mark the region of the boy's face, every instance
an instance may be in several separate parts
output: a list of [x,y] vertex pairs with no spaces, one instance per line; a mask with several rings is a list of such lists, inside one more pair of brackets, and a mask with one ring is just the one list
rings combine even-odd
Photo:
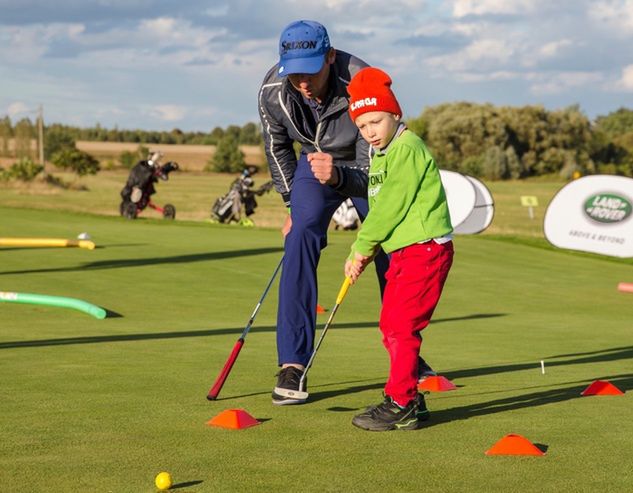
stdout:
[[362,114],[356,118],[355,123],[359,129],[362,136],[370,145],[376,149],[382,149],[388,145],[396,131],[400,121],[400,117],[391,113],[382,111],[375,111]]

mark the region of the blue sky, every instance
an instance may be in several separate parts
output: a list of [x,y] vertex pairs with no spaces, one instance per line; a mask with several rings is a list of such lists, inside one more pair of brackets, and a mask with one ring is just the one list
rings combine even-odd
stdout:
[[204,131],[257,120],[257,91],[266,70],[276,62],[278,37],[284,26],[297,18],[317,20],[327,26],[334,47],[347,51],[390,73],[405,116],[418,116],[426,106],[455,101],[487,102],[499,105],[541,104],[552,110],[577,103],[591,119],[625,106],[633,109],[633,0],[324,0],[318,1],[231,0],[0,0],[0,115],[9,114],[13,120],[32,115],[39,104],[43,104],[46,123],[59,122],[73,125],[168,130],[173,128]]

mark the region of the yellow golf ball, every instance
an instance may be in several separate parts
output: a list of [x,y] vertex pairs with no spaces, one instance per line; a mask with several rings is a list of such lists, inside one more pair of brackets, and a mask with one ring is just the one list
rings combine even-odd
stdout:
[[162,491],[167,490],[172,487],[172,479],[171,475],[167,472],[160,472],[155,479],[155,484],[158,489]]

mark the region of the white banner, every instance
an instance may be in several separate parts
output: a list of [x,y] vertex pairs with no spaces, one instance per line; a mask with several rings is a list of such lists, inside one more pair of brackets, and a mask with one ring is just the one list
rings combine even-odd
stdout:
[[571,182],[561,189],[551,201],[545,214],[544,231],[546,239],[556,247],[619,257],[633,257],[633,178],[608,175],[595,175],[581,178]]
[[494,204],[492,196],[487,187],[479,179],[452,171],[440,170],[440,175],[445,191],[450,215],[455,234],[475,234],[483,231],[491,224],[494,214]]
[[488,188],[478,179],[468,175],[464,175],[473,185],[476,192],[476,199],[474,207],[472,211],[466,219],[454,229],[454,234],[476,234],[485,230],[492,222],[494,215],[494,203],[492,195]]
[[440,176],[445,191],[452,224],[454,228],[464,222],[474,209],[476,200],[476,189],[472,182],[463,175],[457,172],[440,170]]

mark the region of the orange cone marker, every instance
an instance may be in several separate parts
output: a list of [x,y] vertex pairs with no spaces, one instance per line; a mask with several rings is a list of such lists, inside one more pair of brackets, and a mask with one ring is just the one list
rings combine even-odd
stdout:
[[622,282],[618,284],[618,290],[622,292],[626,292],[633,293],[633,283],[626,283]]
[[618,388],[614,385],[607,381],[600,380],[596,380],[591,384],[580,394],[584,396],[593,395],[623,395],[624,393]]
[[487,455],[521,455],[542,456],[546,454],[542,451],[523,436],[516,434],[508,434],[500,440],[488,450],[484,453]]
[[222,412],[210,420],[206,422],[207,425],[220,427],[230,429],[243,429],[260,424],[261,423],[243,409],[230,409]]
[[326,309],[322,306],[319,304],[317,304],[316,308],[316,312],[317,314],[321,314],[326,312]]
[[458,388],[450,381],[446,378],[442,376],[429,376],[421,382],[418,386],[418,390],[424,390],[432,392],[440,392],[454,390]]

